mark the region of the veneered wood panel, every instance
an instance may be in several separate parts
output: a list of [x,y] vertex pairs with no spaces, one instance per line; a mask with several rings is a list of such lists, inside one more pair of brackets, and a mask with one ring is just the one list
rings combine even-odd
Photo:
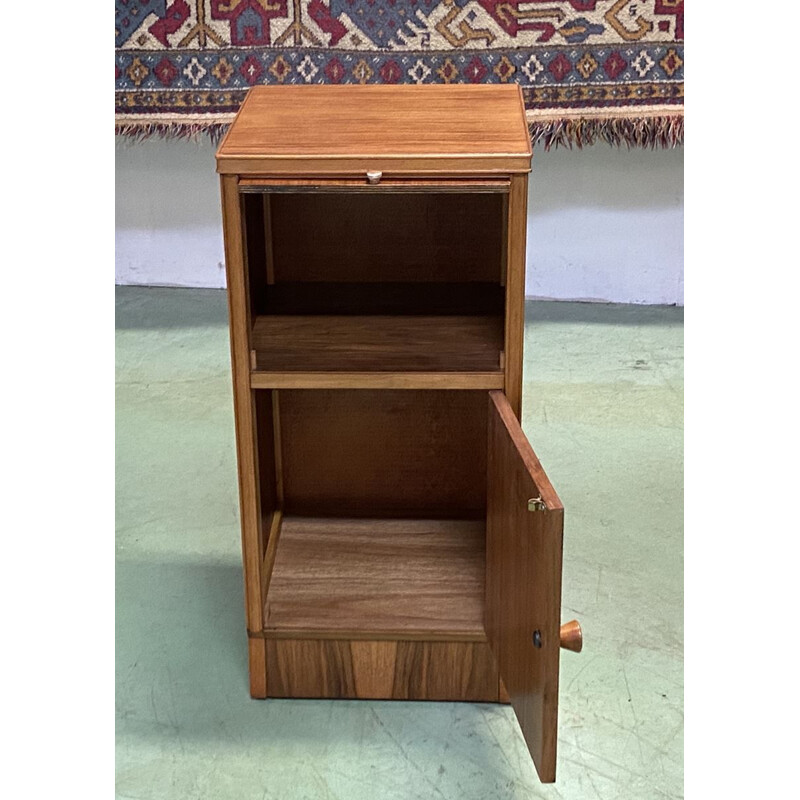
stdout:
[[217,172],[221,174],[283,179],[287,177],[312,179],[322,177],[338,180],[364,180],[368,172],[379,170],[386,179],[418,178],[435,181],[468,179],[480,174],[504,178],[508,175],[530,172],[530,157],[517,155],[492,157],[488,159],[478,159],[468,156],[452,157],[406,156],[393,157],[388,155],[379,157],[369,156],[297,159],[291,156],[280,156],[266,160],[257,156],[248,156],[218,159]]
[[262,597],[266,598],[272,575],[282,523],[282,511],[275,509],[263,523],[263,528],[267,533],[265,549],[262,565]]
[[292,635],[304,638],[409,638],[484,640],[485,521],[479,520],[318,519],[303,517],[284,517],[266,602],[265,634],[282,637]]
[[464,700],[497,701],[498,676],[495,664],[484,643],[402,641],[398,643],[393,694],[394,699],[459,701]]
[[283,451],[282,469],[285,513],[298,515],[348,517],[484,518],[486,490],[486,392],[477,391],[361,390],[318,390],[280,390],[280,426]]
[[355,696],[361,699],[378,699],[392,697],[398,646],[398,642],[389,640],[371,641],[354,640],[349,642],[352,660]]
[[266,305],[257,313],[280,315],[332,315],[353,316],[376,315],[435,316],[502,316],[505,304],[504,289],[498,282],[453,282],[443,283],[427,281],[413,282],[365,282],[293,281],[270,286],[266,296]]
[[351,282],[500,282],[501,274],[503,194],[325,194],[292,193],[272,195],[271,208],[274,275],[277,282],[306,281]]
[[263,639],[250,637],[248,640],[248,665],[250,689],[250,693],[253,698],[260,699],[264,699],[268,696],[267,677],[267,661],[266,644]]
[[497,702],[498,674],[486,643],[460,642],[379,641],[320,640],[306,639],[291,640],[269,639],[265,641],[270,679],[268,691],[270,697],[427,700],[448,701]]
[[268,697],[320,698],[357,698],[350,642],[338,640],[277,640],[259,640],[266,643],[267,670],[269,675]]
[[[260,482],[257,446],[257,430],[254,393],[250,386],[249,334],[250,328],[250,305],[244,241],[246,236],[240,199],[235,178],[222,177],[221,190],[226,264],[236,440],[239,487],[240,512],[247,626],[249,631],[260,631],[263,627],[262,569],[264,546],[262,532]],[[251,646],[249,653],[251,695],[255,697],[265,697],[265,679],[264,648]]]
[[251,376],[251,387],[263,389],[382,389],[452,390],[501,389],[504,384],[504,375],[501,370],[487,372],[385,372],[381,371],[369,372],[290,372],[254,371]]
[[[563,517],[563,507],[523,432],[504,394],[493,390],[489,399],[489,439],[487,508],[486,633],[502,679],[542,782],[555,781],[557,731]],[[546,507],[542,510],[528,511],[528,500],[539,497]]]
[[[266,273],[266,281],[267,285],[271,285],[275,283],[274,269],[272,247],[273,243],[272,226],[272,220],[270,196],[268,195],[262,195],[263,213],[264,254]],[[239,187],[241,192],[241,180],[239,180]]]
[[378,184],[371,184],[365,176],[357,179],[306,179],[244,178],[239,181],[239,190],[243,193],[321,192],[344,193],[358,193],[365,192],[375,194],[386,192],[393,193],[508,193],[510,185],[509,179],[480,179],[427,180],[416,178],[384,179],[380,178]]
[[455,169],[463,172],[505,169],[529,170],[531,148],[520,88],[516,85],[454,85],[333,86],[261,86],[251,89],[217,152],[218,171],[255,174],[285,171],[290,164],[296,172],[305,168],[310,176],[330,171],[358,169],[384,171]]
[[513,176],[506,215],[507,229],[506,266],[505,276],[506,290],[505,339],[504,347],[505,369],[505,393],[509,403],[517,418],[521,419],[524,326],[524,305],[526,258],[527,196],[527,175]]
[[279,506],[277,494],[277,464],[273,401],[273,392],[253,392],[257,438],[257,457],[262,521],[260,543],[260,550],[262,558],[268,545],[271,515]]
[[510,699],[501,678],[499,681],[499,687],[498,702],[506,704],[510,703]]
[[398,371],[479,372],[500,371],[500,354],[503,347],[503,323],[501,317],[470,316],[279,316],[263,315],[255,320],[251,341],[254,352],[254,369],[271,371]]
[[241,197],[241,205],[245,222],[245,251],[248,282],[247,291],[249,298],[249,306],[250,316],[253,320],[266,303],[266,299],[268,251],[269,244],[266,231],[268,196]]

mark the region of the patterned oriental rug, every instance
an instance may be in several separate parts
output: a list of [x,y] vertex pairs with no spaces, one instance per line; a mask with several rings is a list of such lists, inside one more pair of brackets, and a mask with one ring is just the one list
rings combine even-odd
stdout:
[[185,136],[205,131],[217,139],[232,120],[249,87],[259,84],[348,83],[518,83],[522,86],[533,141],[553,145],[579,146],[597,141],[638,146],[674,146],[683,142],[684,0],[116,0],[116,132],[141,137],[155,134]]

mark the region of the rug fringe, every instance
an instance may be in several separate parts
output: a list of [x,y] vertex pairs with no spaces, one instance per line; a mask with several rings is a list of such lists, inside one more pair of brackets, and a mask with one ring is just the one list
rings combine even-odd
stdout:
[[206,121],[195,121],[179,122],[175,121],[165,122],[128,121],[115,123],[115,134],[141,141],[154,137],[163,138],[189,139],[196,140],[201,136],[208,136],[215,145],[220,141],[229,128],[230,122]]
[[[650,148],[673,148],[684,144],[684,119],[682,114],[633,118],[574,117],[551,120],[528,120],[528,127],[533,145],[541,143],[546,151],[556,147],[578,148],[604,142],[612,146],[620,146]],[[155,136],[162,138],[197,139],[200,135],[208,136],[214,144],[219,142],[229,127],[229,122],[194,120],[190,121],[128,121],[115,123],[115,134],[143,141]]]
[[546,151],[554,147],[579,148],[603,141],[612,146],[620,146],[648,148],[674,148],[682,145],[684,140],[684,115],[666,115],[664,116],[645,116],[637,118],[576,117],[545,121],[529,121],[528,126],[533,145],[542,143]]

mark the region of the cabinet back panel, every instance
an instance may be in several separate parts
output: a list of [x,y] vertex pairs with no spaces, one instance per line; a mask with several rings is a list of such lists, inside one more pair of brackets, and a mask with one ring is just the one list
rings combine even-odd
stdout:
[[268,200],[261,197],[251,198],[245,196],[240,198],[244,228],[244,250],[246,270],[248,277],[249,310],[252,318],[263,311],[267,301],[267,238],[265,228],[265,216],[268,205]]
[[487,428],[485,391],[349,390],[281,390],[279,394],[282,477],[285,513],[316,516],[450,518],[479,518],[485,515]]
[[500,282],[501,274],[503,196],[490,194],[327,194],[296,193],[270,196],[272,255],[276,282],[305,281],[371,282],[376,281]]
[[502,315],[504,311],[504,289],[499,283],[471,282],[447,283],[415,282],[319,282],[298,281],[277,284],[269,286],[262,304],[256,314],[283,315],[338,315],[342,316],[393,315],[411,316],[442,315]]

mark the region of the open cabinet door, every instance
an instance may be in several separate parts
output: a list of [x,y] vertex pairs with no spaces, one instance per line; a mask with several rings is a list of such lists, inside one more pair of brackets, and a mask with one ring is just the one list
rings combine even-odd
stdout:
[[544,782],[554,782],[556,765],[563,518],[563,507],[503,393],[492,390],[489,400],[486,583],[486,630],[489,643],[540,778]]

